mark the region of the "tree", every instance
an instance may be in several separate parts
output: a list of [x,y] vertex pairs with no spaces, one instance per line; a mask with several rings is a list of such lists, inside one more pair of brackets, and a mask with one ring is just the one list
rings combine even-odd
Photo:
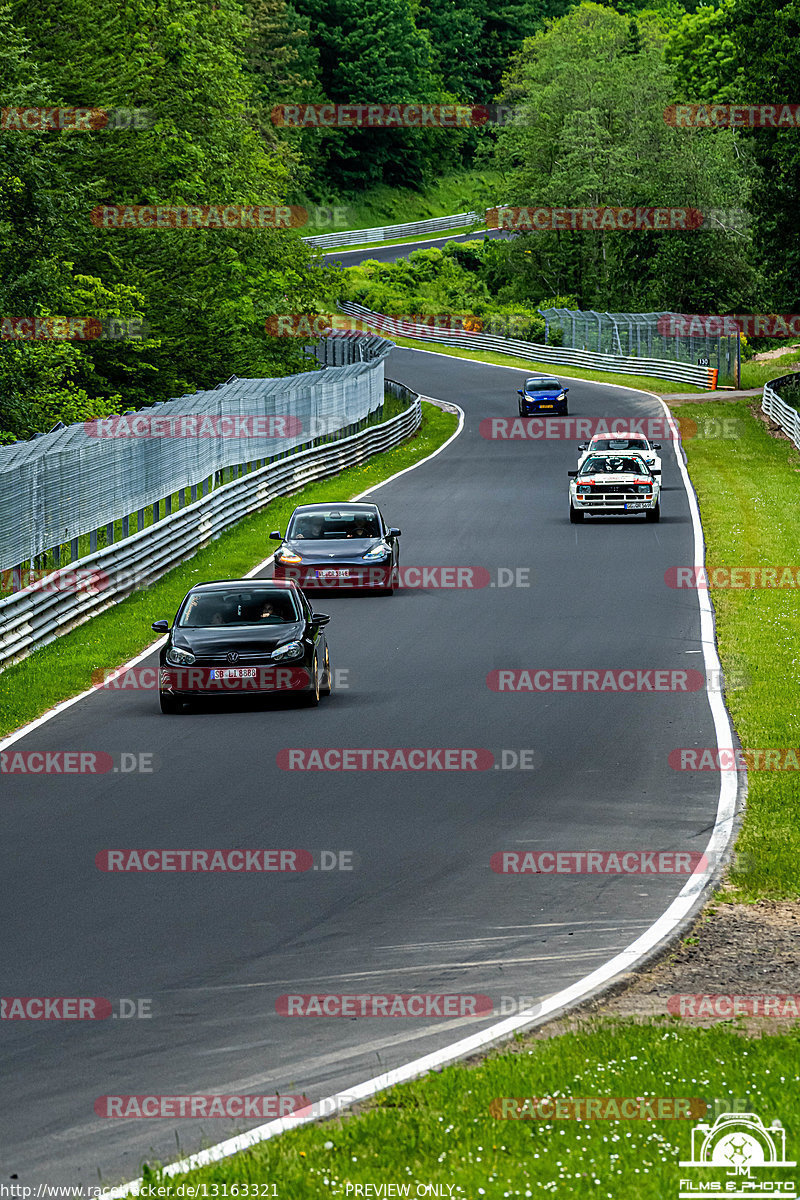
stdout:
[[[663,57],[663,37],[657,20],[641,16],[633,39],[628,18],[595,3],[584,3],[526,42],[505,80],[508,102],[520,105],[528,115],[526,123],[509,127],[499,138],[498,157],[504,168],[512,167],[508,203],[562,208],[583,206],[688,207],[702,210],[747,207],[750,181],[737,158],[733,136],[725,131],[691,136],[666,124],[662,113],[674,97],[674,79]],[[520,273],[538,275],[537,291],[578,294],[582,307],[627,310],[655,307],[676,308],[714,301],[711,311],[727,311],[741,301],[753,279],[748,241],[744,237],[711,232],[611,233],[591,230],[528,234],[519,240]]]

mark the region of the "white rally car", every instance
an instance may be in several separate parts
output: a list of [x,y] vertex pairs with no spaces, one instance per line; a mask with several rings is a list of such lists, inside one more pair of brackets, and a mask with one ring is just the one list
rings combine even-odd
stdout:
[[622,430],[613,434],[603,433],[597,434],[587,443],[582,443],[579,447],[578,469],[589,454],[603,452],[622,454],[634,452],[642,458],[651,471],[661,471],[661,458],[656,452],[661,450],[661,444],[653,442],[639,432]]
[[660,471],[654,472],[638,454],[615,455],[604,452],[597,454],[587,454],[577,471],[569,471],[570,483],[569,520],[574,523],[582,521],[586,513],[613,514],[644,513],[646,521],[657,522],[660,518]]

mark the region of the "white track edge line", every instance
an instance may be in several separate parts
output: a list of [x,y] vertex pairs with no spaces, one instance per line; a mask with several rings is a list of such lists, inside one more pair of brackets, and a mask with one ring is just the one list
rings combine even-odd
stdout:
[[[662,915],[634,942],[587,976],[541,1002],[534,1010],[528,1010],[458,1042],[315,1103],[325,1114],[333,1114],[382,1091],[476,1052],[576,1003],[623,972],[631,969],[677,929],[712,883],[732,835],[737,808],[738,778],[725,778],[730,773],[720,772],[720,788],[715,822],[705,852],[708,862],[706,871],[693,874]],[[317,1114],[301,1117],[276,1119],[164,1167],[160,1174],[170,1178],[224,1159],[292,1129],[318,1120]],[[720,691],[715,692],[709,687],[708,672],[722,672],[714,635],[713,611],[707,592],[697,588],[701,621],[699,626],[706,674],[706,690],[719,750],[733,748],[733,730]],[[625,387],[641,395],[653,395],[664,408],[672,433],[673,450],[687,495],[693,527],[695,567],[704,566],[704,541],[696,497],[679,449],[679,432],[667,404],[655,393]],[[117,1200],[139,1194],[142,1178],[104,1193],[104,1200]]]

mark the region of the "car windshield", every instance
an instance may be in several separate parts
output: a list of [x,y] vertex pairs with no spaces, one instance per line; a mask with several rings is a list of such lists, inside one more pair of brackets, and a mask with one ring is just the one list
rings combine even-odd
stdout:
[[350,538],[375,538],[380,536],[380,529],[377,514],[373,511],[332,510],[297,514],[293,519],[287,532],[287,539],[318,540],[338,540]]
[[560,390],[561,386],[559,381],[553,378],[543,377],[537,377],[535,378],[529,378],[526,382],[526,390],[532,391],[543,390]]
[[622,473],[644,475],[649,474],[645,465],[639,457],[604,455],[602,456],[591,456],[586,459],[580,471],[581,475],[617,474]]
[[252,625],[257,626],[285,624],[301,620],[294,595],[287,590],[276,590],[253,589],[229,591],[199,592],[190,596],[178,620],[178,625],[182,627],[209,628],[234,625],[239,626]]
[[616,439],[602,438],[591,441],[591,451],[619,451],[642,450],[647,451],[649,447],[646,439],[639,437],[622,438]]

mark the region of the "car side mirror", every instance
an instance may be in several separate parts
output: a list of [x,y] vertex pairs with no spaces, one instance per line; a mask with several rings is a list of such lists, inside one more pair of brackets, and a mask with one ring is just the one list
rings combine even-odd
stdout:
[[322,614],[312,613],[311,618],[311,623],[314,628],[319,628],[325,626],[330,622],[331,618],[328,614]]
[[390,537],[397,537],[401,536],[401,530],[396,527],[390,527],[388,532]]
[[518,389],[517,392],[518,395],[523,396],[524,396],[524,393],[522,389]]
[[279,530],[273,530],[269,536],[270,540],[282,540],[282,538]]
[[653,449],[657,450],[661,450],[662,448],[661,444],[659,444],[653,443],[652,445]]
[[159,620],[152,623],[151,628],[154,631],[160,633],[168,633],[170,628],[168,620]]
[[575,470],[571,470],[567,472],[568,476],[568,477],[573,478],[577,477],[579,471]]
[[584,443],[579,445],[578,449],[580,450],[578,451],[583,451],[587,449],[588,447],[586,443]]
[[566,387],[561,390],[566,394],[570,389],[568,388],[570,387]]

